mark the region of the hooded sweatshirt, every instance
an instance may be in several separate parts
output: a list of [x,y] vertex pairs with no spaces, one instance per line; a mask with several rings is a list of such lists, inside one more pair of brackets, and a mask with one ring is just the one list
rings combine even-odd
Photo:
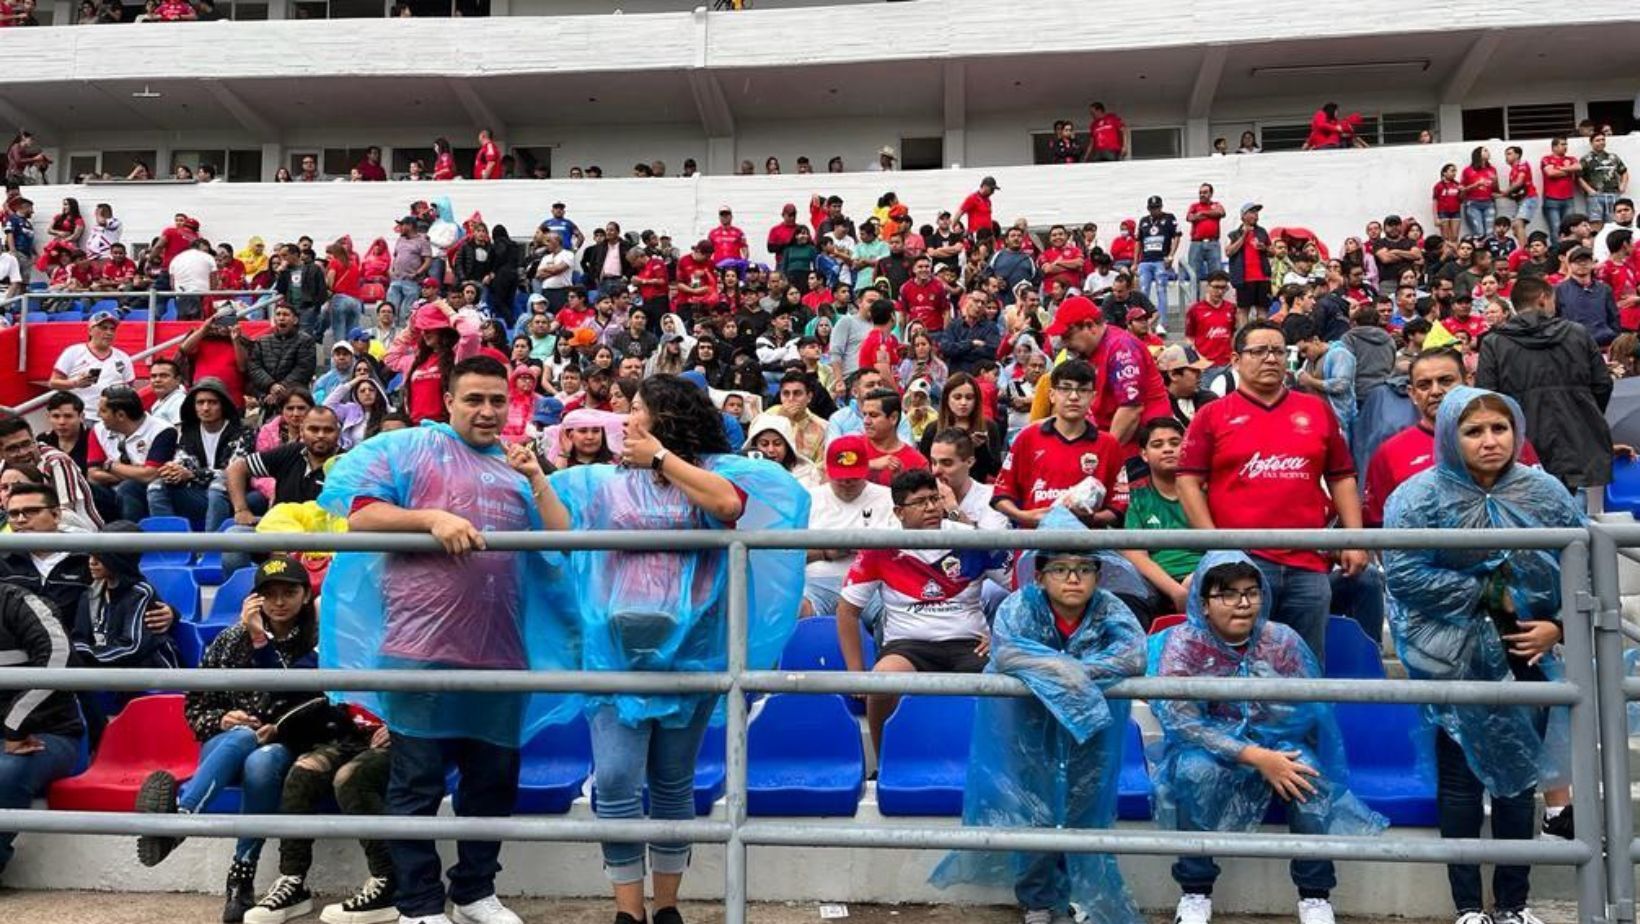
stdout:
[[1352,327],[1342,336],[1341,341],[1356,357],[1355,391],[1357,398],[1362,398],[1373,388],[1387,381],[1394,371],[1396,346],[1388,332],[1378,327]]
[[[104,551],[96,556],[108,574],[107,579],[94,581],[80,599],[71,634],[75,660],[85,666],[108,667],[146,667],[173,668],[179,666],[176,648],[169,633],[153,633],[145,627],[144,616],[148,609],[160,602],[157,592],[146,580],[139,567],[140,552],[118,553]],[[107,525],[104,533],[134,533],[139,531],[135,524],[121,521]]]
[[[253,451],[254,434],[242,425],[240,412],[223,383],[218,378],[203,378],[189,390],[182,407],[174,460],[194,472],[192,486],[207,488],[223,477],[228,464],[236,455]],[[222,404],[224,420],[211,453],[206,450],[206,433],[199,420],[195,405],[195,397],[201,393],[214,394]]]

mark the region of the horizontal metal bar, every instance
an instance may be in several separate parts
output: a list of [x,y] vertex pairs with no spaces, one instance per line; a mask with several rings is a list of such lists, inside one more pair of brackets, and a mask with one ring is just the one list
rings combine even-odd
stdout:
[[849,848],[1013,850],[1165,856],[1225,856],[1286,859],[1291,858],[1433,863],[1482,863],[1582,865],[1597,855],[1586,845],[1577,842],[1381,837],[1112,829],[1075,830],[963,827],[906,827],[838,822],[778,821],[751,821],[739,828],[742,841],[753,846],[819,846]]
[[0,831],[94,835],[212,837],[481,840],[587,842],[607,840],[727,842],[731,826],[726,822],[699,819],[684,821],[574,819],[548,816],[478,817],[429,816],[163,814],[26,810],[0,810]]
[[[27,301],[72,300],[124,300],[179,297],[267,295],[276,292],[272,289],[243,290],[167,291],[151,291],[147,290],[116,292],[54,292],[47,290],[26,292]],[[0,302],[0,308],[23,302],[25,295],[21,294]]]
[[[753,549],[1018,549],[1069,548],[1092,549],[1355,548],[1558,549],[1589,539],[1581,529],[1501,530],[1343,530],[969,531],[871,530],[694,530],[535,532],[486,532],[486,547],[498,551],[614,549],[644,551],[724,549],[737,542]],[[0,551],[226,551],[256,553],[314,551],[438,552],[442,548],[431,535],[419,533],[356,533],[334,534],[270,533],[0,533]]]
[[[700,672],[639,672],[484,670],[335,670],[269,671],[250,669],[47,668],[15,667],[4,670],[7,688],[111,691],[256,689],[271,692],[416,691],[652,693],[723,693],[731,688],[728,674]],[[1578,700],[1579,688],[1569,683],[1501,683],[1482,681],[1351,680],[1282,678],[1136,677],[1113,685],[1105,694],[1114,698],[1303,702],[1309,701],[1398,703],[1567,705]],[[881,673],[751,671],[742,675],[741,689],[751,692],[1028,696],[1027,688],[1016,678],[991,674]]]

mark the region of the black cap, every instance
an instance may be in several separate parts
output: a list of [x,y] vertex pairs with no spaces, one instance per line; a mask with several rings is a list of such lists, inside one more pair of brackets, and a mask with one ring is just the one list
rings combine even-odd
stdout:
[[1147,208],[1161,208],[1163,204],[1161,196],[1153,195],[1147,199]]
[[254,589],[260,590],[270,583],[283,582],[305,587],[311,587],[306,569],[293,558],[287,555],[272,555],[258,567],[254,582]]
[[994,177],[990,176],[987,176],[981,179],[980,187],[990,186],[994,191],[1000,189]]

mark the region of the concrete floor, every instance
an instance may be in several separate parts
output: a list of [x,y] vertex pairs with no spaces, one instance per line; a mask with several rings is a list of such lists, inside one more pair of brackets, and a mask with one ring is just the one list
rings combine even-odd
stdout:
[[[221,905],[218,897],[185,894],[143,894],[88,892],[33,892],[0,890],[0,915],[7,921],[69,921],[82,924],[205,924],[217,921]],[[750,907],[747,924],[818,924],[823,920],[835,920],[843,924],[996,924],[1012,924],[1020,920],[1018,910],[995,907],[847,905],[847,919],[822,919],[818,903],[765,903]],[[606,924],[614,918],[611,904],[602,901],[523,899],[508,902],[530,924]],[[690,924],[723,924],[722,906],[703,903],[685,903],[682,910]],[[1292,918],[1231,916],[1215,915],[1215,924],[1263,924]],[[1411,919],[1342,917],[1340,924],[1414,924]],[[1166,924],[1172,916],[1150,915],[1151,922]],[[1545,921],[1571,921],[1573,917],[1545,916]],[[317,915],[298,919],[303,922],[317,922]],[[315,903],[317,907],[336,897],[327,897]]]

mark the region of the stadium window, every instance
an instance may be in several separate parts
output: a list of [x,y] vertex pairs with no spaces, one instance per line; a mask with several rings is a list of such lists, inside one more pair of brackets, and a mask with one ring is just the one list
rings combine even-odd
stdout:
[[367,146],[358,148],[325,148],[320,159],[321,173],[329,176],[348,177],[352,168],[366,158]]
[[547,176],[552,176],[552,150],[551,146],[521,147],[514,146],[508,152],[514,159],[514,177],[531,178],[537,165],[546,167]]
[[[435,158],[430,143],[424,147],[395,147],[392,152],[392,175],[401,176],[408,173],[411,161],[420,159],[430,178],[433,169]],[[464,176],[470,175],[473,162],[477,153],[477,147],[456,147],[451,149],[456,163],[457,174]]]
[[1130,128],[1130,157],[1135,160],[1179,158],[1183,156],[1182,131],[1177,127],[1160,127],[1156,128]]
[[[1361,120],[1355,134],[1372,146],[1404,145],[1417,143],[1420,132],[1427,130],[1434,132],[1436,128],[1435,114],[1427,112],[1388,112],[1384,113],[1361,113]],[[1309,119],[1300,121],[1259,124],[1257,130],[1262,150],[1267,152],[1300,150],[1309,136]]]
[[1588,117],[1598,125],[1610,125],[1615,134],[1628,134],[1636,129],[1636,100],[1590,101],[1588,105]]
[[1507,138],[1506,129],[1505,111],[1503,107],[1488,107],[1475,109],[1466,109],[1462,111],[1462,121],[1463,141],[1481,141]]
[[943,152],[944,140],[942,136],[914,137],[901,138],[898,167],[902,170],[932,170],[941,169],[943,165]]
[[68,166],[66,178],[69,182],[80,182],[83,177],[99,175],[98,154],[94,153],[79,153],[71,154],[68,160]]
[[1577,121],[1573,102],[1544,104],[1512,105],[1506,108],[1507,139],[1549,138],[1557,135],[1575,135]]
[[151,149],[146,150],[106,150],[101,153],[101,171],[116,179],[125,179],[138,161],[149,167],[151,171],[156,171],[155,176],[165,176],[169,174],[159,173],[156,166],[157,152]]
[[229,182],[257,182],[262,180],[262,151],[258,149],[245,149],[227,151],[227,163],[223,178]]
[[[1050,144],[1055,134],[1051,130],[1031,131],[1030,138],[1033,164],[1041,165],[1052,163]],[[1078,131],[1073,135],[1079,155],[1087,147],[1087,133]]]
[[269,2],[256,2],[256,0],[220,0],[217,4],[217,10],[223,17],[236,21],[265,21],[269,19]]

